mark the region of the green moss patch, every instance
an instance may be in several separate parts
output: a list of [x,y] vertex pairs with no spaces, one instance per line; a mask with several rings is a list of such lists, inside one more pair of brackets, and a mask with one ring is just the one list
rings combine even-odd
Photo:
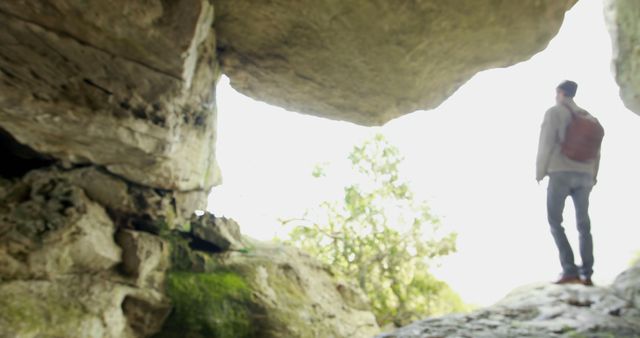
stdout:
[[252,312],[253,305],[250,299],[250,291],[244,280],[236,274],[228,272],[213,273],[171,272],[167,278],[167,294],[171,298],[174,307],[160,334],[153,338],[169,338],[178,337],[185,338],[252,337],[256,336],[257,327],[253,325]]

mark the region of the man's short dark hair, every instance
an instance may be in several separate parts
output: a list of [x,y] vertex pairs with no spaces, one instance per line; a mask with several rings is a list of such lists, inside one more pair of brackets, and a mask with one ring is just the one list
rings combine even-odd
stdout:
[[577,83],[569,80],[567,80],[558,85],[557,89],[561,90],[564,92],[565,96],[572,98],[576,95],[577,87],[578,87]]

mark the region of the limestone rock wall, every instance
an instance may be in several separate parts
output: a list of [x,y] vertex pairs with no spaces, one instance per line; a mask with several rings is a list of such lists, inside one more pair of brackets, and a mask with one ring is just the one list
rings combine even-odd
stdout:
[[32,338],[39,337],[74,337],[117,338],[142,337],[157,332],[170,310],[169,300],[164,294],[164,274],[169,265],[168,244],[157,236],[117,226],[104,206],[89,197],[91,189],[83,190],[81,180],[74,171],[68,172],[42,170],[34,171],[14,183],[5,183],[0,191],[0,337]]
[[640,115],[640,2],[632,0],[607,0],[606,15],[612,38],[613,48],[613,66],[616,78],[620,88],[620,95],[627,108]]
[[2,1],[0,5],[0,127],[21,143],[39,152],[71,164],[90,164],[99,165],[134,182],[158,188],[184,190],[209,189],[216,180],[215,149],[215,82],[219,76],[215,52],[215,38],[212,30],[213,8],[207,0],[161,1],[125,1],[91,2],[67,0],[49,1]]
[[291,248],[254,242],[242,238],[239,225],[232,220],[207,214],[197,217],[188,208],[198,192],[163,191],[128,182],[99,167],[63,168],[53,165],[31,171],[20,178],[0,181],[0,337],[25,338],[49,337],[104,338],[253,337],[370,337],[380,331],[365,298],[332,280],[329,270],[302,253]]

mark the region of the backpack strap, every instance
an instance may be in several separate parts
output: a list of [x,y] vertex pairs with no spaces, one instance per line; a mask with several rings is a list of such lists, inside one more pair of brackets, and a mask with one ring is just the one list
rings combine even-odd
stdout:
[[579,115],[585,116],[593,118],[587,111],[583,109],[582,112],[582,113],[574,111],[567,103],[563,103],[563,107],[564,105],[570,112],[572,116],[572,118],[574,118]]
[[564,105],[570,112],[572,116],[572,118],[576,116],[577,114],[567,103],[563,103],[563,107]]

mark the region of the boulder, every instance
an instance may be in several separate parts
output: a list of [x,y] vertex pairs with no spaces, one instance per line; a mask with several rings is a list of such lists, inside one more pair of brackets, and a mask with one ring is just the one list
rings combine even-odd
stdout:
[[215,252],[219,252],[231,250],[242,250],[245,246],[242,242],[242,238],[239,225],[234,220],[223,217],[216,217],[212,214],[206,213],[201,216],[193,216],[191,224],[191,235],[194,241],[192,245],[200,249]]

